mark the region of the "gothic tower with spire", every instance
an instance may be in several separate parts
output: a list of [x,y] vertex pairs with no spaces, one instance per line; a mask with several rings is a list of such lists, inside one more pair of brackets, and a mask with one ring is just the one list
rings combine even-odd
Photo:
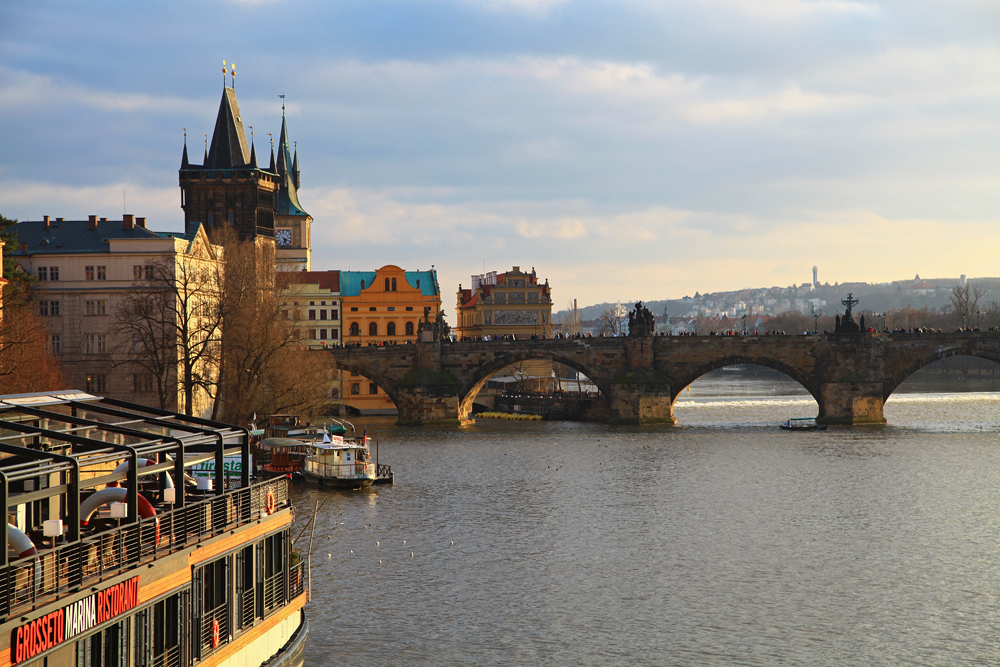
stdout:
[[234,227],[241,239],[274,239],[276,199],[281,186],[278,174],[259,168],[254,146],[248,146],[242,118],[234,89],[224,84],[224,89],[210,146],[206,148],[205,158],[202,165],[191,164],[188,158],[186,139],[179,176],[179,183],[181,190],[181,206],[184,211],[186,232],[191,233],[201,223],[205,225],[210,235],[214,236],[220,227]]
[[282,122],[279,140],[277,161],[274,167],[279,185],[275,202],[275,223],[276,259],[278,270],[311,270],[311,226],[312,218],[300,205],[297,194],[300,183],[300,176],[296,146],[293,158],[289,145],[288,133],[283,104],[282,109]]

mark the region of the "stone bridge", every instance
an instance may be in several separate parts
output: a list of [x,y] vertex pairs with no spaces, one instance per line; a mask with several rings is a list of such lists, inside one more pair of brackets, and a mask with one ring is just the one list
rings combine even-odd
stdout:
[[971,355],[1000,363],[1000,332],[955,333],[738,336],[672,336],[465,342],[422,342],[400,346],[329,349],[338,369],[359,373],[379,385],[397,406],[401,425],[467,420],[476,395],[494,372],[526,360],[542,359],[562,363],[588,376],[599,389],[604,402],[600,411],[591,418],[626,424],[675,423],[672,404],[683,389],[705,373],[734,364],[756,364],[779,370],[801,383],[818,402],[820,423],[837,424],[884,424],[883,403],[908,376],[932,362],[954,355]]

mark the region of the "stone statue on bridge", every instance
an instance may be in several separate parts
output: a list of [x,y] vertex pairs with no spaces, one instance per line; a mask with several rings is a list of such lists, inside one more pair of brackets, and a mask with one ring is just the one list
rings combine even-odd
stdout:
[[643,305],[641,301],[636,303],[634,309],[629,313],[628,320],[628,335],[631,337],[647,337],[653,335],[655,327],[655,318],[651,311]]
[[847,299],[840,301],[846,308],[843,318],[837,317],[834,334],[858,334],[863,331],[862,327],[852,319],[852,307],[858,304],[859,300],[853,298],[853,294],[849,293]]

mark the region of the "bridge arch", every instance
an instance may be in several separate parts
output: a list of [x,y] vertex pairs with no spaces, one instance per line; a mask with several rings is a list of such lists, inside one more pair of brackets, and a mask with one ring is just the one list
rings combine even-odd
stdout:
[[558,353],[542,350],[506,354],[496,357],[491,361],[481,366],[471,380],[460,390],[459,399],[459,414],[464,417],[472,411],[472,405],[477,394],[493,375],[504,368],[526,361],[535,360],[542,360],[560,363],[570,367],[586,376],[597,386],[604,401],[610,401],[610,388],[604,379],[595,376],[592,370],[571,357],[565,356]]
[[[356,373],[374,383],[385,392],[394,405],[398,407],[400,403],[398,394],[394,383],[381,374],[373,371],[370,367],[345,361],[339,358],[335,361],[337,370]],[[348,399],[350,395],[346,396],[341,396],[341,400]]]
[[1000,347],[995,348],[981,347],[971,344],[959,344],[940,348],[929,354],[908,361],[895,371],[884,381],[883,390],[883,400],[887,400],[894,391],[908,378],[921,369],[935,362],[954,356],[970,356],[990,360],[1000,365]]
[[818,387],[814,386],[811,374],[807,373],[801,369],[774,358],[737,355],[731,355],[714,359],[699,366],[693,370],[679,377],[672,378],[671,391],[671,403],[675,402],[677,398],[685,388],[704,375],[715,370],[725,367],[739,364],[764,366],[778,371],[787,375],[804,387],[815,400],[819,401]]

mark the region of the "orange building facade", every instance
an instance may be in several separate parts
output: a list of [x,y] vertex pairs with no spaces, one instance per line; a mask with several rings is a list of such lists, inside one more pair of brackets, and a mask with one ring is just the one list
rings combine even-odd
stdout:
[[[432,322],[442,307],[436,271],[405,271],[396,265],[387,265],[375,271],[340,271],[340,284],[342,339],[343,345],[398,345],[416,342],[419,322],[423,319],[425,307]],[[395,414],[397,409],[382,389],[368,379],[348,372],[341,372],[341,395],[345,405],[364,414]]]

